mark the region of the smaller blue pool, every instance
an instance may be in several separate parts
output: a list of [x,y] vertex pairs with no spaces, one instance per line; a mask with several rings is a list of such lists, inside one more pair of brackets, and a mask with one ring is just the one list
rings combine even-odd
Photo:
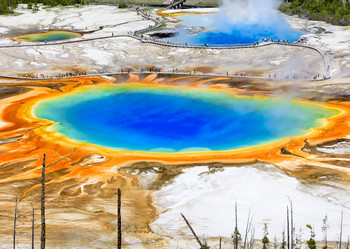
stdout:
[[222,45],[247,45],[267,39],[272,39],[276,40],[293,42],[298,40],[299,37],[305,33],[291,29],[290,26],[282,14],[276,14],[272,17],[273,21],[252,23],[243,21],[238,23],[230,23],[219,13],[217,14],[201,14],[197,15],[191,14],[184,14],[177,18],[181,20],[177,27],[180,32],[176,36],[164,39],[166,41],[180,43],[185,43],[189,44],[217,46]]

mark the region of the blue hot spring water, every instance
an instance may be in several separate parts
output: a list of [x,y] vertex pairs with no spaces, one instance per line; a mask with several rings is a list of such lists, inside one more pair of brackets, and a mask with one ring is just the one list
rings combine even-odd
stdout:
[[[284,17],[280,14],[277,13],[272,16],[270,21],[254,22],[253,23],[242,20],[241,22],[233,23],[229,23],[224,16],[217,14],[183,15],[179,17],[180,23],[178,26],[179,32],[176,36],[164,39],[164,40],[172,42],[194,44],[202,45],[206,44],[214,46],[217,45],[228,45],[251,44],[267,38],[289,41],[296,41],[299,37],[305,33],[291,29]],[[204,28],[202,31],[196,32],[189,31],[194,27],[200,27]]]
[[277,140],[287,136],[293,136],[303,134],[307,129],[319,125],[319,119],[333,115],[335,111],[322,107],[270,98],[236,97],[222,91],[186,89],[179,88],[143,87],[128,84],[105,87],[92,88],[76,93],[53,98],[39,102],[35,109],[36,117],[56,121],[55,130],[73,139],[115,149],[143,151],[157,151],[161,152],[223,150],[233,149],[262,144]]

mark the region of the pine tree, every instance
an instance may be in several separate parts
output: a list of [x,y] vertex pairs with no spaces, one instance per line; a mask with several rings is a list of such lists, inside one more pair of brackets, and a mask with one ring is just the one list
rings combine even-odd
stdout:
[[327,241],[327,231],[329,227],[328,220],[328,218],[326,214],[323,220],[322,232],[324,233],[324,247],[323,245],[322,249],[326,249],[328,248]]
[[309,225],[309,224],[305,226],[309,229],[310,229],[310,238],[311,239],[307,240],[307,244],[309,249],[316,249],[316,242],[314,238],[315,238],[315,234],[313,229],[311,225]]
[[282,234],[282,241],[280,249],[286,249],[286,242],[285,235],[285,231],[283,231]]
[[264,225],[264,236],[262,240],[263,245],[263,249],[267,249],[270,241],[269,240],[267,236],[268,236],[268,227],[266,223]]
[[[210,246],[208,246],[207,241],[204,241],[203,248],[205,249],[210,249]],[[202,249],[202,248],[198,248],[201,249]]]
[[238,217],[237,213],[238,209],[237,207],[237,203],[235,203],[235,227],[234,232],[231,236],[232,240],[233,238],[234,249],[238,249],[238,245],[239,245],[242,239],[238,229]]
[[278,249],[278,245],[277,236],[275,236],[274,239],[273,247],[274,249]]
[[295,241],[295,245],[294,249],[301,249],[302,240],[301,242],[301,240],[303,232],[301,228],[300,229],[298,234],[296,234]]
[[233,238],[233,243],[234,245],[238,244],[239,245],[241,241],[242,240],[241,235],[237,227],[236,227],[233,234],[231,236],[232,240]]

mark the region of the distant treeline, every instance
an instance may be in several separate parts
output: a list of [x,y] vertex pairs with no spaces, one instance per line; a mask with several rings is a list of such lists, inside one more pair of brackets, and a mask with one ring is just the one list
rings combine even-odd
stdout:
[[87,0],[0,0],[0,15],[6,14],[10,14],[14,13],[14,9],[19,5],[17,4],[28,4],[28,8],[31,9],[38,9],[37,5],[39,4],[43,4],[52,7],[60,5],[63,6],[79,4],[84,4],[88,2]]
[[341,25],[350,25],[350,5],[349,0],[292,0],[294,1],[284,3],[280,6],[280,10],[285,13],[291,15],[297,15],[303,18],[307,18],[311,20],[316,20],[325,21],[332,24]]

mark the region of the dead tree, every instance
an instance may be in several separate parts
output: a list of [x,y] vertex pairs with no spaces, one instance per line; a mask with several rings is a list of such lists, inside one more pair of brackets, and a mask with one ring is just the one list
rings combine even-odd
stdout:
[[222,239],[220,237],[219,244],[219,249],[221,249],[221,247]]
[[33,207],[32,214],[32,249],[34,249],[34,209]]
[[289,208],[287,205],[287,248],[290,249],[290,236],[289,221]]
[[247,221],[245,232],[244,242],[243,249],[246,249],[247,241],[248,234],[250,230],[252,222],[253,216],[251,219],[250,216],[250,209],[249,211]]
[[14,225],[13,240],[13,249],[15,249],[16,241],[16,222],[19,217],[20,217],[19,212],[17,209],[18,199],[18,197],[16,197],[15,211],[14,218]]
[[343,211],[342,209],[341,218],[341,223],[340,230],[339,245],[339,249],[341,249],[342,245],[342,234],[343,230],[342,232],[343,228]]
[[238,232],[239,234],[238,229],[237,214],[237,201],[235,204],[235,224],[234,239],[234,249],[238,249],[238,241],[239,239]]
[[205,248],[201,242],[193,229],[188,221],[185,216],[181,213],[181,215],[184,220],[194,236],[200,246],[201,249],[205,249]]
[[253,225],[251,228],[251,233],[250,233],[251,235],[250,240],[248,244],[248,249],[253,249],[254,245],[254,243],[255,229]]
[[291,207],[290,213],[291,217],[291,226],[290,224],[291,232],[291,249],[294,249],[294,229],[293,214],[293,210],[292,201],[290,200],[289,199]]
[[45,215],[45,153],[43,157],[42,169],[41,186],[42,184],[41,195],[41,249],[45,249],[46,235]]
[[119,187],[118,189],[118,197],[117,212],[118,220],[117,224],[118,230],[118,243],[117,248],[120,249],[121,249],[122,240],[121,227],[121,192]]

